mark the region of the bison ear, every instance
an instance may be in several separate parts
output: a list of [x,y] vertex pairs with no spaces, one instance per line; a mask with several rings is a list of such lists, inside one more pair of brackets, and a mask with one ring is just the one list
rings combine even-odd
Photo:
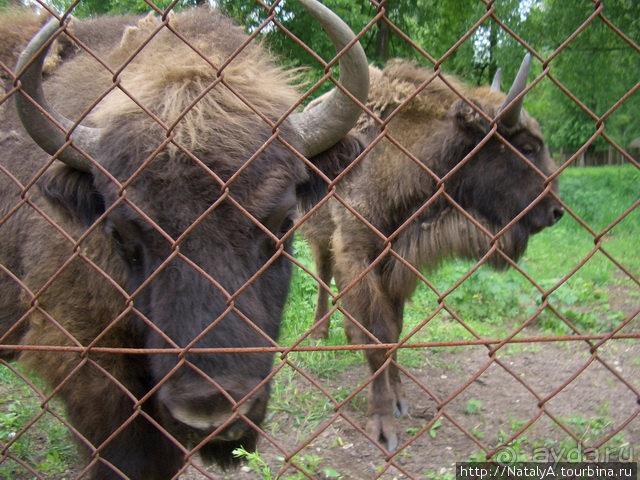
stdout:
[[475,136],[479,134],[484,135],[489,131],[489,122],[477,111],[482,109],[475,103],[475,108],[466,101],[461,99],[455,101],[452,107],[454,119],[458,128],[467,134]]
[[[348,166],[356,159],[365,148],[365,143],[358,135],[348,134],[329,149],[309,159],[328,179],[333,180]],[[313,170],[307,166],[308,175],[307,179],[296,186],[296,195],[298,204],[305,212],[309,210],[324,198],[329,193],[327,181]]]
[[80,222],[86,225],[90,225],[105,211],[104,200],[101,194],[95,189],[92,173],[83,172],[64,166],[56,166],[47,171],[38,183],[39,188],[50,203],[60,212],[73,221]]

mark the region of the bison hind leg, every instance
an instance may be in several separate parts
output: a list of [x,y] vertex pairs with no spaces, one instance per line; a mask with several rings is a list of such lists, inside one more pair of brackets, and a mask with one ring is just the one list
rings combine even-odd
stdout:
[[[314,315],[314,325],[315,327],[310,337],[317,339],[324,339],[328,338],[330,325],[329,306],[329,292],[320,284],[318,284],[318,293],[316,307]],[[330,244],[323,241],[315,241],[311,240],[310,245],[319,277],[327,286],[330,284],[333,274],[333,259]]]

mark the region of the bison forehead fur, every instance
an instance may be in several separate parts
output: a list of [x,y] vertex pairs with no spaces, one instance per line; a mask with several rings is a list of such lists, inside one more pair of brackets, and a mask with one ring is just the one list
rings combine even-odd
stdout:
[[[262,143],[255,135],[258,117],[254,109],[273,121],[277,119],[297,100],[299,93],[290,85],[296,78],[295,71],[281,69],[275,65],[273,57],[256,43],[250,43],[236,55],[231,56],[247,39],[240,27],[233,26],[225,16],[204,14],[202,9],[196,9],[176,15],[171,24],[178,33],[187,32],[190,45],[176,41],[176,34],[166,29],[161,30],[126,67],[120,77],[120,84],[128,91],[116,90],[100,103],[95,113],[95,121],[98,126],[108,126],[116,118],[140,115],[146,123],[133,136],[145,135],[143,128],[153,127],[153,122],[129,96],[134,98],[169,125],[187,112],[173,131],[176,140],[184,147],[192,151],[208,151],[215,145],[219,151],[244,149],[252,154]],[[110,55],[108,64],[118,67],[148,39],[160,24],[159,18],[148,16],[135,27],[128,27],[120,44]],[[206,95],[187,111],[188,106],[217,79],[221,80],[220,86],[209,90]],[[216,67],[233,58],[220,72]],[[165,130],[156,124],[155,129],[166,135]],[[246,139],[252,139],[252,144],[246,145]]]
[[[22,117],[35,120],[21,122],[7,95],[2,105],[0,200],[0,344],[16,344],[152,349],[269,347],[277,336],[290,278],[290,266],[275,239],[288,231],[295,208],[295,187],[309,179],[304,165],[284,143],[315,151],[355,124],[356,115],[336,129],[330,119],[292,115],[279,123],[276,140],[272,126],[298,99],[298,71],[277,67],[277,59],[220,13],[201,8],[168,15],[167,25],[157,17],[104,17],[73,21],[49,52],[50,68],[32,73],[40,67],[24,66],[20,79],[14,79],[7,68],[6,93],[19,84],[64,126],[84,118],[71,137],[92,156],[79,162],[69,146],[58,155],[68,165],[49,164],[51,154],[61,147],[59,132],[22,100],[22,92],[12,94]],[[231,451],[238,446],[254,448],[266,409],[273,354],[244,352],[171,355],[125,355],[92,351],[86,354],[37,350],[22,353],[19,358],[53,384],[66,403],[71,422],[101,459],[90,468],[93,480],[121,478],[116,469],[133,479],[160,480],[171,479],[183,465],[186,450],[201,444],[200,456],[225,466],[235,461]],[[0,16],[0,31],[13,35],[2,40],[12,51],[0,51],[3,63],[12,62],[44,19],[21,11],[22,32],[7,27],[17,14]],[[338,46],[355,37],[330,11],[316,17]],[[366,75],[344,80],[366,97],[367,64],[358,45],[345,65]],[[324,132],[307,140],[296,123]],[[300,0],[311,13],[323,7],[313,0]],[[58,25],[50,22],[40,32],[54,32]],[[20,195],[27,197],[31,206],[20,206]],[[87,46],[101,61],[86,53],[79,45]],[[342,107],[342,97],[335,96],[335,107]],[[47,100],[38,97],[41,82]],[[89,131],[91,144],[80,138]]]
[[[555,170],[537,122],[520,108],[520,102],[510,102],[524,86],[530,58],[526,57],[509,96],[488,87],[471,88],[451,76],[435,77],[432,71],[404,60],[391,61],[384,69],[370,68],[371,84],[368,105],[375,117],[364,113],[349,136],[331,150],[322,154],[315,164],[332,180],[347,167],[351,168],[335,183],[335,192],[342,200],[329,199],[300,228],[309,240],[319,275],[326,286],[335,275],[344,308],[365,330],[348,318],[345,322],[348,338],[355,343],[370,343],[372,335],[383,343],[396,342],[402,326],[403,304],[416,288],[416,270],[436,268],[443,259],[454,257],[472,258],[502,268],[517,260],[525,250],[529,236],[556,222],[563,213],[556,196],[557,184],[548,178]],[[392,364],[372,382],[369,400],[369,433],[393,450],[398,443],[391,416],[394,410],[406,414],[407,407],[396,366]],[[327,184],[318,175],[299,192],[299,210],[306,212],[327,194]],[[315,318],[315,335],[322,337],[328,334],[328,296],[325,288],[320,287]],[[379,373],[387,359],[382,351],[366,351],[371,372]],[[384,120],[385,135],[381,134],[380,119]],[[389,237],[388,246],[380,236]]]

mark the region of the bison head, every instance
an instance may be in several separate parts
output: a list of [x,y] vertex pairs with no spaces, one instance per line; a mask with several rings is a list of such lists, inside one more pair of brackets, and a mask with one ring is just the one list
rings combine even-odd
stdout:
[[[480,258],[490,251],[489,263],[498,268],[509,265],[509,258],[515,262],[525,250],[529,236],[557,222],[564,213],[557,195],[557,181],[553,176],[555,168],[537,122],[522,107],[531,56],[527,53],[509,93],[505,95],[499,91],[499,72],[491,88],[483,87],[469,92],[464,99],[455,100],[449,109],[447,125],[439,134],[445,137],[440,144],[443,151],[436,169],[455,204],[463,208],[467,215],[455,208],[450,211],[465,232],[460,231],[461,245],[453,247],[459,255]],[[493,249],[494,242],[500,251]]]
[[[128,310],[100,305],[102,298],[91,299],[109,314],[89,321],[128,325],[132,344],[147,349],[186,349],[180,353],[150,354],[143,357],[145,389],[135,389],[123,373],[110,373],[142,402],[151,416],[185,446],[202,445],[201,454],[224,464],[235,446],[254,447],[257,437],[256,427],[265,415],[273,354],[264,347],[274,347],[290,278],[290,265],[284,254],[291,240],[290,226],[295,207],[295,186],[306,179],[306,168],[289,146],[310,157],[331,146],[353,127],[360,110],[348,96],[338,91],[322,109],[284,116],[299,97],[295,89],[282,84],[290,79],[258,45],[247,44],[247,37],[236,27],[225,26],[218,16],[208,20],[198,10],[171,19],[174,30],[188,36],[192,24],[194,47],[184,45],[173,31],[164,28],[119,72],[118,87],[102,99],[91,114],[95,127],[86,127],[64,117],[47,103],[42,87],[41,68],[50,40],[64,28],[55,20],[46,25],[28,45],[16,68],[22,88],[15,101],[24,126],[41,148],[67,165],[50,170],[41,182],[44,193],[82,233],[88,229],[87,242],[97,235],[101,259],[95,261],[126,293]],[[356,42],[340,59],[342,86],[356,98],[366,100],[369,75],[364,52]],[[334,14],[314,0],[300,0],[328,32],[338,51],[354,39],[352,31]],[[212,45],[197,43],[210,31],[217,33]],[[95,444],[107,439],[89,437]]]

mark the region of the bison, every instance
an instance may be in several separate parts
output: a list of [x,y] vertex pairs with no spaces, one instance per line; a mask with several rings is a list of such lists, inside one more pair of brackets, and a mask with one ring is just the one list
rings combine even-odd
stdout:
[[[330,280],[335,276],[349,341],[356,344],[397,342],[402,326],[404,304],[415,289],[419,270],[436,268],[447,257],[471,258],[501,269],[516,261],[525,250],[529,236],[557,222],[563,213],[552,174],[555,169],[537,122],[521,108],[531,58],[527,54],[512,87],[506,97],[496,86],[471,88],[449,75],[436,76],[434,72],[405,60],[393,60],[382,70],[372,67],[368,112],[362,115],[356,127],[342,141],[313,160],[319,169],[311,181],[299,189],[299,214],[308,218],[300,227],[309,242],[317,269],[319,292],[312,336],[327,337],[330,313],[328,302]],[[390,451],[396,450],[398,440],[391,415],[408,413],[395,356],[382,349],[364,350],[373,379],[370,384],[367,430]],[[308,106],[312,110],[323,103],[322,97]]]
[[[64,401],[75,436],[91,457],[87,468],[93,480],[120,479],[166,480],[175,476],[195,451],[205,460],[226,467],[234,462],[232,451],[239,446],[254,449],[267,404],[272,363],[275,343],[290,279],[289,248],[296,189],[311,179],[305,160],[332,146],[354,126],[361,110],[352,98],[366,100],[369,80],[366,56],[349,28],[338,17],[315,0],[299,0],[327,32],[340,54],[340,83],[352,97],[340,91],[318,112],[292,112],[300,100],[299,71],[282,69],[276,58],[220,13],[202,7],[160,17],[104,17],[70,22],[52,19],[27,43],[14,72],[3,67],[2,128],[0,161],[0,352],[3,358],[15,357],[44,377]],[[11,46],[40,21],[34,14],[21,13],[23,28],[0,27],[15,37],[2,40]],[[48,48],[55,41],[55,57],[41,74]]]

